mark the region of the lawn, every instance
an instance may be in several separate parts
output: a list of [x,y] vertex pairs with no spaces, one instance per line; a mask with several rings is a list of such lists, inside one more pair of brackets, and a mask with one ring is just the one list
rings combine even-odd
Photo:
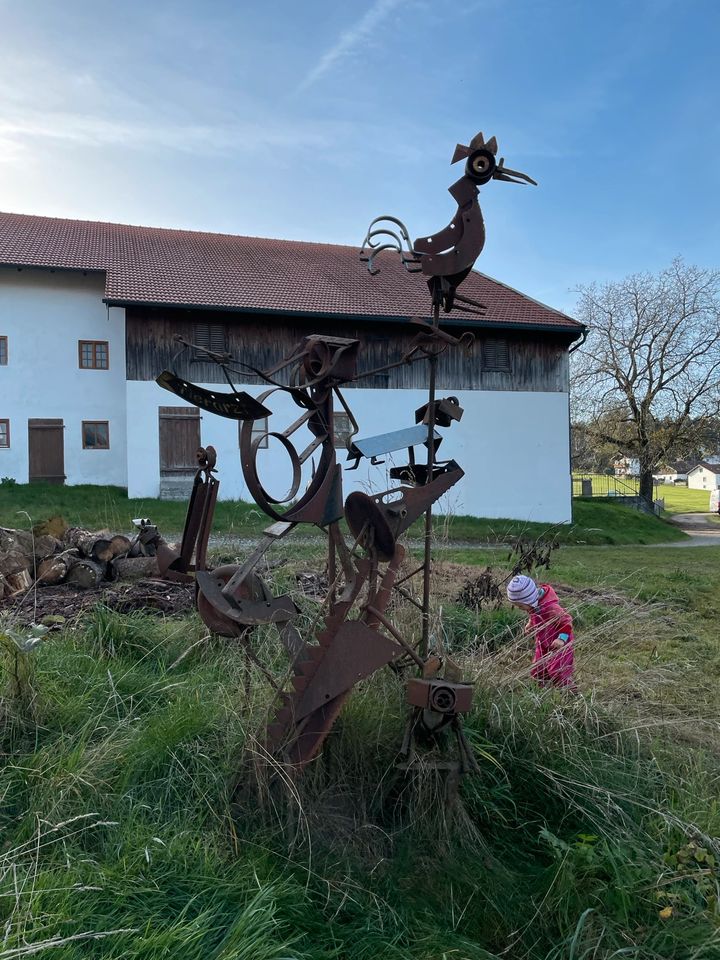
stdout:
[[[159,526],[161,532],[177,533],[183,529],[187,503],[150,499],[129,499],[124,488],[112,486],[80,485],[67,486],[44,484],[26,484],[6,487],[0,486],[0,525],[13,527],[29,525],[56,515],[62,516],[68,524],[95,530],[107,528],[116,532],[131,532],[133,518],[148,517]],[[217,503],[215,515],[215,529],[219,532],[235,534],[241,537],[258,535],[271,521],[253,505],[245,502],[224,500]]]
[[[665,509],[668,514],[697,512],[708,512],[710,491],[691,489],[682,485],[666,484],[657,484],[654,488],[654,497],[665,500]],[[618,493],[636,494],[638,490],[638,479],[627,477],[615,477],[603,475],[591,475],[583,474],[582,476],[593,480],[595,497],[605,496],[607,490],[616,484]],[[573,480],[573,492],[576,497],[580,494],[580,476]]]
[[710,492],[705,490],[689,489],[682,486],[664,485],[657,488],[657,496],[665,501],[665,511],[671,514],[697,512],[708,512]]
[[[187,504],[169,501],[129,499],[124,489],[118,487],[34,485],[0,486],[0,526],[26,527],[55,515],[62,515],[68,524],[93,529],[107,528],[117,532],[130,532],[132,517],[150,517],[166,535],[173,535],[182,531]],[[670,542],[683,539],[684,535],[676,528],[661,520],[604,500],[573,500],[574,522],[565,526],[498,519],[493,520],[454,516],[434,518],[438,538],[475,543],[497,542],[520,536],[525,537],[553,536],[563,543],[586,544],[621,544]],[[240,501],[219,501],[216,508],[213,532],[245,538],[256,537],[271,521],[253,505]],[[422,538],[424,521],[419,521],[411,531],[413,537]]]
[[[481,774],[464,778],[456,804],[445,806],[440,775],[425,767],[406,777],[393,767],[405,717],[401,678],[384,670],[356,689],[318,759],[301,777],[269,779],[260,736],[273,696],[260,672],[246,667],[237,644],[209,637],[195,616],[167,621],[98,609],[73,629],[54,635],[19,663],[7,641],[1,654],[2,716],[0,907],[4,933],[0,958],[21,957],[44,946],[59,960],[158,960],[169,955],[189,960],[489,960],[572,960],[631,956],[639,960],[715,960],[720,954],[718,899],[720,841],[718,716],[720,548],[688,549],[560,547],[542,578],[557,584],[576,621],[579,697],[567,699],[535,689],[527,673],[530,654],[519,612],[503,608],[474,613],[456,602],[462,582],[490,563],[501,576],[507,569],[506,549],[445,551],[436,566],[435,632],[441,630],[453,656],[476,681],[475,707],[464,724],[480,763]],[[275,590],[294,589],[294,570],[317,565],[318,550],[286,547],[271,576]],[[273,631],[259,632],[253,650],[279,680],[287,667]],[[294,593],[303,611],[312,614],[316,602]]]

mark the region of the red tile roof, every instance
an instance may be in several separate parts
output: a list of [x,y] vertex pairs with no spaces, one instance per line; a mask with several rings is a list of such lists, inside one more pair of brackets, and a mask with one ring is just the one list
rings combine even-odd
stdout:
[[[106,300],[120,304],[143,303],[262,312],[360,317],[403,318],[428,315],[430,304],[426,283],[420,275],[407,274],[394,253],[381,254],[379,275],[370,276],[355,247],[168,229],[0,213],[0,264],[104,271]],[[508,324],[557,330],[579,336],[583,327],[574,320],[482,274],[473,271],[460,291],[489,307],[482,324]],[[470,315],[455,310],[446,319],[468,322]]]

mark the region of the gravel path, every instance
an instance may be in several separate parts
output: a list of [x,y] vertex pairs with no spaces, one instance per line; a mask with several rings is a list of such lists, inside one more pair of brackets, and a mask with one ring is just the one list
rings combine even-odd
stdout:
[[[674,542],[642,545],[649,548],[660,547],[678,548],[720,546],[720,522],[714,514],[706,513],[675,514],[670,521],[688,535],[688,539]],[[209,547],[214,550],[223,550],[235,551],[240,555],[254,549],[260,539],[260,535],[251,537],[222,533],[210,535]],[[447,548],[484,550],[491,549],[508,549],[506,544],[470,542],[458,540],[446,543]],[[323,546],[327,541],[323,536],[292,536],[292,546]],[[179,541],[182,535],[178,533],[163,534],[169,542]],[[421,548],[424,542],[419,539],[406,542],[412,547]]]
[[720,522],[718,522],[717,515],[708,513],[689,513],[685,514],[675,514],[670,521],[688,535],[689,539],[682,541],[665,544],[654,544],[650,546],[675,547],[680,548],[695,547],[720,546]]

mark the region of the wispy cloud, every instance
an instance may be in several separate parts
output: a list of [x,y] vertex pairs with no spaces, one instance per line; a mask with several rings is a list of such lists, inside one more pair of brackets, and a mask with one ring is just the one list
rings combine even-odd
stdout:
[[164,148],[188,153],[208,155],[269,150],[285,147],[320,148],[332,143],[337,134],[332,124],[324,124],[252,123],[223,125],[150,123],[131,119],[108,120],[101,117],[70,112],[43,112],[39,111],[19,117],[0,117],[0,149],[6,150],[11,160],[29,141],[42,139],[94,147],[121,145],[126,148],[142,150]]
[[297,92],[302,92],[306,90],[334,68],[338,63],[352,54],[355,50],[369,39],[374,31],[392,12],[396,8],[407,0],[375,0],[369,10],[350,28],[342,32],[333,46],[325,52],[315,66],[311,69],[298,86]]

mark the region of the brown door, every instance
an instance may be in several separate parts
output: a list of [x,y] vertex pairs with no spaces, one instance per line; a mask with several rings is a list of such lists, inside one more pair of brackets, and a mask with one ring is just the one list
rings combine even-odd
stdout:
[[160,470],[161,476],[174,476],[192,473],[197,469],[196,452],[200,445],[200,410],[194,407],[159,407]]
[[28,419],[29,452],[29,481],[63,484],[66,478],[64,471],[64,425],[62,419]]

